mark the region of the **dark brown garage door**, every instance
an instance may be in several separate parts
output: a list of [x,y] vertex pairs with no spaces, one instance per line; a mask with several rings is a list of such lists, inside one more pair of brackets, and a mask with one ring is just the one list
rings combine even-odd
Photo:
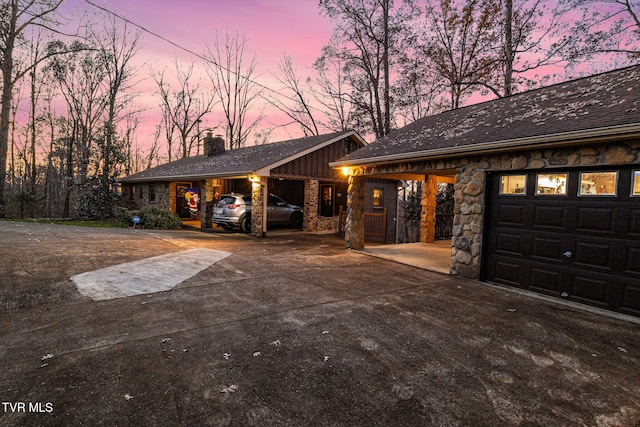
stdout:
[[516,173],[493,173],[488,176],[488,195],[483,272],[483,279],[633,315],[640,316],[640,167],[632,168],[618,168],[544,171]]

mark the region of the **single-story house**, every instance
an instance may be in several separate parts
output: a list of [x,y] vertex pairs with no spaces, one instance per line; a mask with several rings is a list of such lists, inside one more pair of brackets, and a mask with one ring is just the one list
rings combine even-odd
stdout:
[[252,195],[251,234],[263,238],[267,233],[266,211],[267,193],[274,193],[290,203],[301,206],[304,211],[303,231],[336,233],[340,224],[339,207],[346,206],[347,178],[342,172],[329,167],[329,163],[364,146],[365,140],[355,131],[340,132],[230,150],[226,150],[224,140],[209,133],[204,140],[204,155],[183,158],[125,177],[121,179],[123,193],[139,206],[153,206],[174,212],[186,219],[198,219],[202,228],[211,228],[212,208],[221,195],[234,192]]
[[451,244],[451,271],[462,276],[516,287],[640,317],[640,66],[634,66],[529,91],[424,118],[395,131],[330,164],[335,168],[349,168],[348,214],[345,237],[348,248],[364,248],[363,225],[364,181],[371,178],[424,180],[422,220],[422,242],[433,241],[436,182],[440,179],[453,179],[455,205]]

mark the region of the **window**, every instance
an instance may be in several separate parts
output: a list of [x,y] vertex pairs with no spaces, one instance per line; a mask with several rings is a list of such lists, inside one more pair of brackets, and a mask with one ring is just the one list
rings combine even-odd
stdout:
[[537,176],[536,195],[566,195],[566,186],[567,174],[538,174]]
[[640,170],[636,170],[633,172],[632,191],[632,196],[640,196]]
[[374,188],[373,191],[373,208],[376,209],[383,209],[384,205],[383,194],[383,189],[381,188]]
[[500,190],[500,194],[515,195],[524,195],[526,191],[526,175],[502,175],[501,178]]
[[320,215],[326,217],[330,217],[335,215],[335,185],[331,184],[320,184],[320,196],[319,211]]
[[150,202],[154,202],[155,200],[155,184],[149,184],[149,200]]
[[580,180],[579,195],[584,196],[589,196],[594,195],[598,196],[607,195],[616,195],[617,172],[580,172]]

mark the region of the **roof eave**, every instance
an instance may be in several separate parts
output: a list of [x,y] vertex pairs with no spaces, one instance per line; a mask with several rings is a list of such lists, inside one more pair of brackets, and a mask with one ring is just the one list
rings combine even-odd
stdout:
[[124,178],[119,181],[125,183],[161,182],[159,181],[168,182],[198,180],[209,178],[223,179],[239,179],[246,178],[256,172],[254,171],[233,171],[235,172],[223,173],[208,173],[204,174],[184,175],[153,177],[129,178]]
[[502,153],[519,149],[545,148],[569,145],[579,141],[581,145],[591,143],[612,141],[640,137],[640,123],[621,125],[592,129],[513,139],[461,146],[419,151],[407,153],[372,157],[360,159],[331,162],[330,167],[335,168],[354,166],[369,166],[396,163],[402,161],[419,161],[458,157],[470,155]]

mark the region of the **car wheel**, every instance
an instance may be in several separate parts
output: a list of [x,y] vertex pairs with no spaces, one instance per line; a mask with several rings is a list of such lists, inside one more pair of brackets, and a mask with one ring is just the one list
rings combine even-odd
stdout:
[[298,229],[302,228],[303,224],[303,216],[301,213],[297,212],[292,214],[289,223],[291,228]]
[[240,224],[240,228],[242,232],[247,233],[251,232],[251,215],[247,215],[241,219]]

